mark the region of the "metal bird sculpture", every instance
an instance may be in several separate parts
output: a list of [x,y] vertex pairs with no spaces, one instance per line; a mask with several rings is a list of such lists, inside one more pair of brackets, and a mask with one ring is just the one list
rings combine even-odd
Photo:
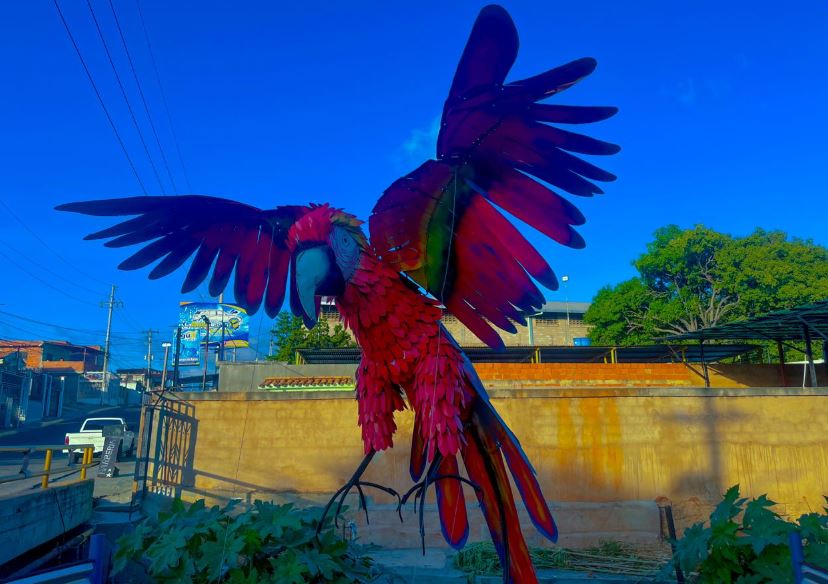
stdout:
[[[518,50],[518,34],[507,11],[493,4],[481,10],[461,57],[442,114],[436,157],[392,184],[379,199],[368,221],[369,240],[355,217],[329,205],[283,206],[267,211],[233,201],[205,196],[137,197],[66,204],[57,209],[93,215],[134,217],[86,237],[106,240],[108,248],[147,244],[118,266],[133,271],[159,260],[148,275],[152,280],[169,274],[192,258],[181,292],[191,292],[210,275],[210,295],[222,293],[234,272],[235,301],[253,314],[262,305],[271,318],[281,309],[289,281],[291,310],[311,328],[317,320],[321,296],[330,296],[364,352],[357,371],[356,394],[365,458],[350,481],[331,499],[325,514],[353,488],[378,487],[361,479],[374,454],[393,446],[396,413],[410,407],[415,414],[409,472],[416,485],[405,495],[425,500],[425,490],[434,485],[443,535],[455,549],[464,546],[469,530],[463,483],[472,485],[504,569],[504,581],[524,584],[538,581],[520,527],[509,478],[510,474],[537,530],[554,542],[558,532],[532,467],[518,440],[495,409],[466,355],[440,322],[444,307],[492,348],[504,345],[494,327],[511,332],[545,301],[533,279],[553,291],[558,285],[550,265],[498,209],[502,209],[561,244],[579,249],[585,243],[572,227],[585,222],[580,212],[547,185],[575,195],[590,196],[603,192],[593,181],[613,181],[616,177],[575,155],[614,155],[620,147],[556,126],[602,121],[616,113],[616,108],[539,104],[592,73],[597,63],[591,58],[579,59],[527,79],[505,82]],[[468,478],[460,476],[458,456],[463,460]]]

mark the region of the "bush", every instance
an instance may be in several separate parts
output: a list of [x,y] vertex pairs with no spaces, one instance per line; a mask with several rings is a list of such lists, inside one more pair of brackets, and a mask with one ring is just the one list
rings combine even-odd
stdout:
[[324,582],[347,583],[372,581],[373,561],[363,553],[365,549],[338,536],[328,524],[317,539],[315,534],[321,512],[319,508],[299,509],[290,504],[278,505],[256,501],[251,508],[243,512],[236,509],[238,502],[231,502],[223,508],[216,506],[208,509],[202,499],[188,507],[179,499],[175,499],[169,512],[160,513],[157,519],[147,519],[117,541],[113,572],[118,573],[132,560],[142,562],[154,581],[173,583],[264,583],[297,584]]
[[740,497],[739,484],[730,488],[710,516],[708,527],[699,522],[686,529],[682,538],[677,541],[672,566],[679,565],[686,575],[692,573],[698,582],[716,584],[726,583],[747,584],[780,583],[793,582],[792,568],[788,537],[792,531],[798,531],[803,540],[805,560],[815,565],[828,566],[828,515],[815,513],[803,515],[795,522],[786,521],[771,509],[776,503],[763,495],[750,501]]

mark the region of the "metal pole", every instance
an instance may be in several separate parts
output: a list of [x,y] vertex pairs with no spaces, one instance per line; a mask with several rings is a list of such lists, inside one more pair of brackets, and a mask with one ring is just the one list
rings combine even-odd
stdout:
[[782,385],[783,387],[787,387],[787,383],[785,367],[785,355],[784,346],[781,340],[777,338],[777,347],[779,362]]
[[181,326],[178,326],[176,330],[176,343],[174,357],[173,382],[173,386],[176,391],[179,387],[179,364],[181,345]]
[[828,383],[828,340],[823,340],[822,344],[823,360],[823,364],[826,376],[824,383]]
[[568,347],[571,343],[570,326],[570,314],[568,300],[568,289],[567,284],[569,280],[569,276],[565,275],[560,278],[562,279],[565,297],[566,322],[566,326],[565,343]]
[[[113,310],[117,304],[123,304],[115,302],[115,293],[116,287],[113,283],[111,287],[111,291],[109,299],[105,304],[108,306],[108,314],[105,341],[104,355],[102,377],[102,384],[100,402],[102,405],[103,401],[104,393],[108,391],[108,373],[111,333],[111,329]],[[101,303],[102,307],[105,303]]]
[[805,350],[807,362],[811,380],[811,387],[816,387],[817,385],[816,371],[813,359],[813,357],[810,330],[807,325],[803,325],[803,332],[805,343]]
[[709,373],[707,365],[705,358],[704,351],[703,339],[699,340],[700,350],[700,357],[702,364],[705,383],[705,387],[708,388],[710,387],[710,382]]
[[152,367],[152,336],[153,332],[160,332],[150,329],[146,331],[147,335],[147,354],[146,359],[147,363],[145,381],[145,391],[151,391],[152,387],[151,383]]
[[210,326],[210,320],[206,315],[202,315],[202,319],[206,325],[204,366],[203,373],[202,387],[202,391],[206,391],[206,386],[208,366],[209,356],[209,348]]
[[168,362],[168,354],[171,343],[165,342],[161,344],[164,349],[164,355],[162,371],[161,386],[162,392],[166,386],[166,382]]
[[219,351],[220,353],[220,360],[223,361],[225,357],[224,351],[225,339],[225,314],[223,305],[220,305],[221,309],[221,343]]

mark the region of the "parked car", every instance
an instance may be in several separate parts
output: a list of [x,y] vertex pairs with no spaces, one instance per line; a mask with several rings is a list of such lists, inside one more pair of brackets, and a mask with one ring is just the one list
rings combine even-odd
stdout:
[[[67,447],[84,444],[94,444],[94,454],[102,453],[104,443],[103,428],[110,426],[121,426],[124,433],[119,452],[119,458],[124,455],[131,456],[135,451],[135,433],[129,430],[124,418],[86,418],[81,426],[79,432],[66,434],[64,443]],[[71,450],[72,454],[76,460],[82,458],[82,450]],[[71,449],[67,448],[62,451],[69,454]]]

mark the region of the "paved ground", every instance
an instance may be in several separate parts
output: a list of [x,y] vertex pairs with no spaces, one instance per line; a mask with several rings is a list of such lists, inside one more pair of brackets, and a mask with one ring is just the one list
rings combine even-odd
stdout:
[[[137,432],[140,408],[106,407],[70,411],[66,417],[14,431],[5,431],[0,434],[0,446],[35,445],[49,445],[62,444],[66,433],[78,431],[82,420],[87,417],[123,417],[130,428]],[[129,502],[134,465],[134,459],[117,462],[120,477],[96,479],[95,496],[102,497],[119,502]],[[77,466],[68,466],[68,456],[60,452],[54,452],[52,464],[53,475],[49,480],[53,483],[68,482],[78,479],[80,472]],[[0,496],[40,488],[41,478],[36,477],[7,483],[0,483]],[[0,453],[0,476],[16,475],[20,470],[22,455],[18,453]],[[45,453],[32,453],[28,470],[34,472],[42,471]],[[95,477],[96,469],[92,468],[88,470],[88,477]]]
[[0,430],[0,446],[6,446],[55,443],[62,444],[66,433],[77,432],[83,419],[87,417],[123,417],[131,429],[137,430],[140,413],[140,407],[120,407],[116,406],[100,407],[93,407],[67,410],[61,418],[39,422],[24,426],[19,429],[5,430]]

